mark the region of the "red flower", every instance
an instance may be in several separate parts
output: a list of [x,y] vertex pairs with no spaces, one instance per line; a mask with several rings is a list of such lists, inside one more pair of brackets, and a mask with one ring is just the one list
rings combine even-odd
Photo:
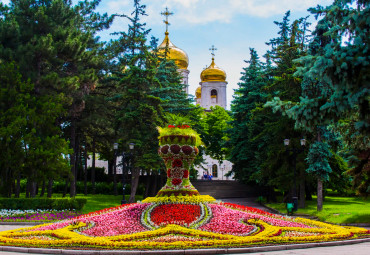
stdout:
[[171,169],[168,169],[167,172],[167,177],[170,178],[171,178]]
[[189,176],[189,171],[187,170],[185,170],[183,174],[183,178],[188,178]]
[[175,144],[176,145],[171,145],[171,147],[170,148],[172,153],[177,154],[180,152],[181,147],[179,145]]
[[183,147],[181,148],[184,153],[184,154],[189,155],[191,154],[193,150],[192,147],[191,147],[187,145],[183,145],[185,146],[181,146]]
[[161,146],[161,151],[163,154],[167,154],[168,152],[169,147],[170,146],[166,145],[162,147]]
[[185,224],[189,224],[195,221],[201,214],[201,210],[199,205],[181,204],[163,204],[165,205],[160,205],[154,208],[151,214],[151,221],[157,225],[176,224],[181,225]]
[[174,159],[174,161],[172,163],[172,167],[182,167],[183,165],[182,161],[179,159]]
[[175,126],[173,125],[168,125],[168,128],[175,128]]
[[175,178],[176,179],[172,179],[172,184],[176,186],[180,184],[182,181],[181,179]]

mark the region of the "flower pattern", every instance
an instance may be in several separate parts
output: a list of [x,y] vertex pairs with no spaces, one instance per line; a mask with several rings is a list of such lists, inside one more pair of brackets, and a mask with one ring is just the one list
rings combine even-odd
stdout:
[[[167,183],[158,193],[156,197],[149,197],[141,202],[109,208],[54,223],[0,232],[0,246],[13,246],[58,248],[111,249],[144,250],[213,248],[228,247],[244,247],[264,244],[268,245],[294,243],[323,242],[356,238],[370,238],[370,231],[362,228],[337,226],[307,219],[285,217],[269,213],[255,208],[217,201],[212,196],[202,195],[189,182],[189,167],[198,152],[198,148],[182,143],[181,147],[177,144],[168,144],[161,147],[158,152],[165,162],[167,169]],[[168,139],[160,138],[168,143],[173,139],[184,141],[196,139],[190,136],[185,137],[173,136]],[[184,125],[179,128],[187,129],[188,125]],[[178,128],[172,124],[169,128]]]
[[268,213],[254,208],[215,201],[211,196],[170,196],[149,198],[142,202],[110,208],[76,217],[70,220],[15,230],[0,232],[0,245],[11,246],[38,247],[59,247],[78,248],[82,246],[86,248],[133,249],[143,250],[156,249],[193,249],[198,248],[241,247],[265,244],[272,244],[318,242],[370,237],[370,230],[354,227],[343,227],[306,219],[285,217]]

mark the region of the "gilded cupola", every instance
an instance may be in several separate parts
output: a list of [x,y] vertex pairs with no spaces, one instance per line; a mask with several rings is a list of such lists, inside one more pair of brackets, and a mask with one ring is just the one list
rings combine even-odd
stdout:
[[201,98],[201,86],[200,86],[196,89],[195,94],[196,98],[199,99]]
[[[165,32],[165,37],[163,41],[158,47],[158,54],[163,57],[165,57],[170,60],[173,60],[180,70],[181,69],[187,69],[188,65],[189,65],[189,61],[187,53],[174,45],[170,40],[168,31]],[[166,45],[168,48],[167,56],[165,56],[166,52]]]
[[212,61],[209,67],[208,67],[202,71],[200,77],[202,82],[215,82],[213,81],[221,82],[225,82],[226,80],[226,75],[225,71],[220,68],[215,64],[214,59],[212,56]]

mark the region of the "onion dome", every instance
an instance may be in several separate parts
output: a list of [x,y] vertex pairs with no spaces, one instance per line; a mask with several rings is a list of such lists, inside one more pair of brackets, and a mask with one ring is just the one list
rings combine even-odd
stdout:
[[159,46],[158,48],[158,52],[159,54],[164,56],[166,48],[167,43],[168,45],[168,52],[169,50],[167,57],[169,60],[173,60],[180,70],[181,69],[187,69],[189,62],[188,56],[186,52],[177,47],[170,41],[168,32],[165,32],[165,37],[163,41]]
[[201,86],[199,86],[196,90],[195,95],[197,99],[200,99],[201,97]]
[[215,64],[214,59],[213,57],[211,65],[202,71],[200,77],[202,82],[214,82],[212,81],[225,82],[226,80],[226,75],[225,71],[220,68]]

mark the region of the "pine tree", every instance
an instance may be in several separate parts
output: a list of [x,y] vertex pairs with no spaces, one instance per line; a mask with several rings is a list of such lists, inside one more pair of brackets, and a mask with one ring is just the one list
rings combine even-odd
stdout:
[[162,103],[163,111],[171,113],[181,113],[186,115],[188,111],[192,110],[191,105],[192,99],[188,97],[184,91],[184,86],[181,82],[181,77],[177,70],[177,67],[174,61],[170,61],[166,59],[160,59],[159,65],[157,70],[156,77],[158,81],[157,88],[152,93],[163,101]]
[[[22,78],[14,64],[0,64],[0,84],[1,88],[0,107],[0,141],[1,146],[0,159],[0,173],[2,177],[0,184],[2,194],[9,196],[14,192],[18,198],[20,191],[20,177],[27,177],[28,184],[33,187],[29,190],[31,198],[35,196],[36,192],[35,186],[37,181],[44,180],[68,173],[69,163],[63,156],[69,154],[68,144],[61,136],[61,130],[54,125],[63,110],[60,103],[47,96],[37,97],[33,95],[33,85],[29,81],[25,82]],[[12,184],[17,179],[17,185],[16,190],[12,190]]]
[[252,110],[256,108],[262,102],[264,102],[266,95],[263,93],[262,88],[265,84],[263,65],[260,61],[257,53],[252,47],[250,50],[250,60],[244,62],[250,65],[244,69],[239,86],[235,93],[231,108],[233,115],[233,120],[231,123],[232,129],[227,132],[229,132],[230,140],[228,143],[231,148],[230,153],[230,159],[233,164],[233,171],[237,179],[247,182],[251,181],[250,177],[255,171],[257,167],[256,165],[255,152],[256,145],[252,140],[250,129],[253,121],[251,118],[252,114]]
[[[46,95],[61,103],[68,115],[59,115],[59,123],[54,124],[59,127],[63,126],[65,135],[70,141],[70,145],[73,150],[70,156],[71,164],[72,181],[70,195],[75,196],[76,156],[76,152],[78,147],[77,128],[80,115],[84,108],[84,97],[97,82],[102,63],[102,56],[98,53],[101,46],[94,34],[99,31],[108,27],[113,19],[105,14],[101,15],[93,11],[101,0],[81,1],[74,7],[71,1],[59,0],[17,0],[10,3],[9,7],[2,7],[3,18],[0,27],[0,39],[2,47],[0,49],[0,58],[6,61],[14,61],[19,65],[22,76],[31,80],[34,85],[34,94],[39,97]],[[8,39],[12,33],[12,39]]]
[[129,202],[134,201],[140,173],[140,170],[149,172],[152,169],[159,169],[162,163],[157,153],[158,142],[157,141],[158,134],[156,127],[160,125],[164,119],[163,112],[161,105],[161,99],[153,95],[153,91],[156,87],[158,82],[156,75],[157,58],[150,51],[150,46],[147,45],[147,36],[150,30],[145,29],[145,24],[141,23],[141,17],[146,15],[145,6],[140,4],[140,0],[135,0],[132,16],[122,15],[130,21],[128,32],[120,32],[120,37],[115,44],[120,46],[122,50],[120,56],[119,63],[124,71],[121,79],[119,83],[120,89],[120,93],[113,99],[117,104],[117,117],[116,129],[119,135],[121,146],[127,146],[126,144],[130,142],[135,143],[133,166],[131,169],[132,180],[131,181],[131,194]]

